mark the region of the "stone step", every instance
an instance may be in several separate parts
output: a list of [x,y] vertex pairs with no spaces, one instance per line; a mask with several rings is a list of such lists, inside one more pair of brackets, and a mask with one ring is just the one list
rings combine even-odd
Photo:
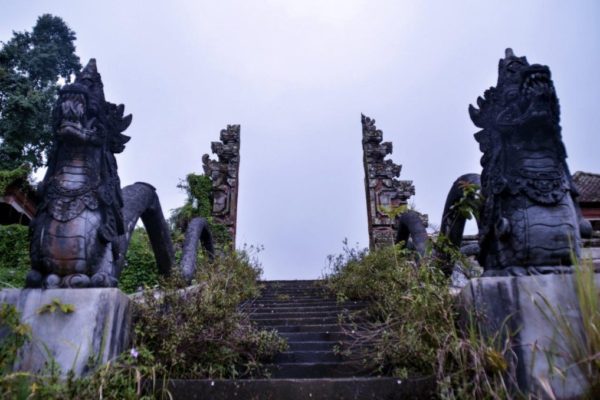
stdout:
[[301,294],[312,293],[322,295],[331,295],[334,293],[330,290],[325,288],[313,287],[289,287],[285,288],[265,288],[259,289],[263,295],[268,294],[277,294],[281,293],[293,295],[291,294]]
[[280,332],[280,336],[284,338],[289,342],[308,341],[331,341],[336,342],[344,340],[350,340],[349,335],[338,332]]
[[279,354],[274,358],[274,363],[300,363],[313,362],[311,363],[320,362],[340,362],[345,359],[341,356],[336,354],[330,349],[329,351],[325,351],[321,350],[317,351],[287,351]]
[[296,286],[303,286],[301,285],[311,286],[322,285],[324,281],[320,280],[270,280],[268,281],[258,281],[258,285],[263,285],[267,287],[275,287]]
[[287,333],[303,332],[312,333],[326,333],[343,332],[343,328],[337,324],[320,324],[316,325],[289,325],[273,326],[269,326],[268,329],[277,330],[280,334]]
[[362,302],[348,303],[338,303],[334,301],[325,301],[327,300],[317,301],[313,300],[307,301],[303,300],[298,302],[288,301],[268,301],[262,302],[258,301],[244,304],[238,309],[243,310],[270,309],[295,308],[313,308],[314,310],[320,310],[326,307],[346,308],[353,309],[351,307],[358,308],[367,306],[367,303]]
[[175,400],[272,400],[375,400],[428,399],[433,397],[435,390],[435,381],[431,379],[407,379],[401,380],[394,378],[365,377],[367,378],[347,378],[329,379],[325,378],[309,379],[269,379],[227,380],[169,380],[168,389]]
[[329,312],[355,311],[365,308],[365,304],[348,304],[329,306],[326,305],[322,306],[304,306],[298,307],[294,306],[288,307],[270,307],[262,305],[257,307],[250,305],[245,305],[239,308],[242,311],[254,315],[266,313],[272,313],[276,312],[281,313],[295,313],[308,314],[312,313]]
[[322,300],[336,301],[336,298],[333,296],[324,295],[308,294],[298,294],[292,295],[277,293],[279,294],[267,294],[260,296],[259,301],[267,301],[271,300],[278,301],[288,301],[295,300],[297,301],[302,300],[317,300],[324,301]]
[[295,323],[306,323],[310,324],[321,323],[335,323],[364,320],[364,314],[351,313],[340,311],[341,312],[305,313],[264,313],[242,314],[255,323],[260,324],[264,322],[268,324],[274,324],[274,322],[269,323],[265,321],[281,321],[281,325],[287,325]]
[[263,285],[259,285],[260,290],[264,292],[267,291],[302,291],[304,290],[311,291],[332,292],[329,288],[323,285],[285,285],[281,286]]
[[355,315],[343,310],[333,312],[310,312],[300,313],[276,312],[254,313],[248,314],[248,317],[252,320],[257,322],[265,320],[306,320],[331,319],[336,321],[340,318],[346,319],[352,315],[358,319],[359,315]]
[[339,343],[335,341],[294,341],[288,340],[288,351],[300,352],[305,351],[333,351],[334,347]]
[[338,305],[339,303],[334,299],[326,299],[315,297],[313,298],[301,298],[299,299],[291,298],[283,300],[275,299],[265,299],[259,298],[252,302],[252,304],[275,305],[284,306],[299,306],[299,303],[306,303],[306,306],[315,305]]
[[326,324],[335,324],[339,321],[338,314],[332,313],[322,316],[299,318],[287,318],[277,314],[270,314],[262,315],[259,317],[253,315],[250,318],[255,324],[262,327],[283,326],[305,325]]
[[271,378],[324,378],[351,377],[365,375],[365,371],[357,363],[341,362],[337,361],[335,362],[305,362],[281,363],[265,365],[266,370],[269,374]]

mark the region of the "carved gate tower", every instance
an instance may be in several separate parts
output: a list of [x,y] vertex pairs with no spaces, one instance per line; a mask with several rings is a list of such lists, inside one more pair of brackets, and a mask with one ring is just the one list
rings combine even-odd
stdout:
[[396,164],[390,159],[384,160],[386,156],[392,153],[393,146],[391,142],[382,142],[384,133],[376,128],[374,119],[361,114],[362,129],[363,161],[365,173],[365,187],[367,207],[370,250],[394,244],[396,240],[396,232],[394,219],[390,218],[389,213],[406,204],[408,199],[416,193],[412,181],[395,179],[400,176],[401,166]]
[[204,171],[206,176],[210,177],[212,184],[212,215],[215,222],[223,225],[227,228],[231,238],[232,245],[235,246],[237,218],[237,207],[239,176],[240,152],[240,125],[227,125],[226,129],[221,130],[220,135],[220,141],[210,143],[212,152],[218,156],[218,160],[211,160],[209,154],[204,154],[202,158]]

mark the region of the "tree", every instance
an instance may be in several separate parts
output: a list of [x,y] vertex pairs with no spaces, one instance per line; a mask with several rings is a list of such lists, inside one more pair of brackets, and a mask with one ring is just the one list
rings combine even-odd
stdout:
[[27,162],[35,169],[45,164],[45,150],[50,146],[52,135],[52,109],[57,97],[59,86],[58,82],[60,77],[69,83],[71,75],[82,69],[79,58],[75,53],[75,34],[60,17],[45,14],[39,17],[31,32],[13,32],[13,38],[2,44],[0,51],[0,170],[12,170]]

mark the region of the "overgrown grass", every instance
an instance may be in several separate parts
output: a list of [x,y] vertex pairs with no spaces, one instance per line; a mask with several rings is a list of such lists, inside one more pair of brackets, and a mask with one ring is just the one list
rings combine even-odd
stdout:
[[196,276],[197,286],[185,289],[183,279],[177,276],[166,281],[159,296],[147,290],[136,311],[136,345],[146,348],[156,356],[156,360],[173,376],[180,378],[235,378],[261,374],[261,362],[286,349],[285,341],[279,337],[275,331],[258,330],[252,326],[247,316],[237,311],[238,304],[259,294],[257,283],[261,271],[256,265],[252,265],[248,254],[243,252],[225,255],[199,269]]
[[158,284],[159,277],[155,257],[151,247],[148,235],[144,228],[139,227],[134,230],[129,245],[126,256],[126,263],[119,279],[119,288],[126,293],[131,293],[142,289],[145,287],[153,287]]
[[[570,369],[577,368],[580,372],[588,389],[583,396],[584,399],[600,399],[600,294],[595,282],[595,269],[592,260],[585,260],[579,261],[574,258],[574,267],[573,280],[577,298],[576,304],[551,304],[545,297],[541,296],[541,302],[536,305],[546,320],[555,327],[553,334],[553,344],[557,347],[546,351],[546,357],[555,375],[560,377],[568,374]],[[554,395],[549,379],[542,379],[540,384],[550,398]],[[579,312],[580,321],[573,321],[573,312],[566,311],[564,307],[574,306]],[[562,359],[561,365],[555,361],[557,356]]]
[[588,398],[593,399],[600,398],[600,295],[595,283],[595,269],[592,260],[585,260],[580,263],[575,263],[575,284],[583,329],[583,340],[579,341],[571,341],[571,354],[575,354],[577,358],[574,360],[582,372],[586,379],[589,386]]
[[510,397],[507,382],[508,367],[504,357],[509,350],[508,344],[482,338],[474,324],[468,324],[465,330],[460,329],[458,308],[449,290],[448,280],[438,265],[441,243],[431,247],[438,250],[429,252],[417,262],[415,254],[398,246],[391,246],[371,252],[346,247],[345,254],[330,259],[331,273],[328,277],[328,286],[336,292],[339,299],[366,300],[370,303],[366,321],[356,320],[352,329],[348,332],[354,339],[342,344],[341,350],[348,355],[363,360],[365,365],[375,373],[395,376],[401,378],[419,376],[436,376],[438,396],[445,399],[501,399]]
[[4,374],[0,376],[0,396],[7,399],[30,400],[77,400],[100,399],[119,399],[128,400],[141,399],[145,400],[156,399],[169,399],[169,392],[162,387],[160,379],[157,374],[160,369],[155,366],[153,356],[145,350],[135,353],[127,352],[97,369],[91,374],[77,379],[72,373],[68,373],[66,378],[62,377],[60,369],[52,359],[40,373],[18,372]]
[[15,224],[11,225],[0,225],[0,288],[4,287],[21,288],[25,285],[25,278],[30,268],[28,227],[22,225]]
[[137,301],[135,307],[133,347],[86,377],[75,379],[71,373],[64,380],[57,365],[51,359],[46,369],[38,374],[9,372],[17,350],[28,338],[27,326],[20,323],[14,307],[8,306],[0,316],[0,329],[11,334],[0,342],[0,365],[3,369],[0,375],[0,397],[22,399],[123,399],[168,398],[168,392],[161,389],[165,380],[173,378],[232,378],[264,376],[263,363],[287,347],[285,340],[279,337],[275,331],[259,330],[250,323],[248,316],[238,312],[238,305],[245,300],[258,295],[257,281],[261,273],[260,267],[248,251],[228,253],[211,263],[204,263],[198,270],[196,277],[197,285],[186,289],[184,279],[176,275],[162,281],[156,290],[147,289]]
[[[213,199],[211,178],[205,175],[191,173],[186,176],[185,181],[181,180],[177,187],[185,192],[187,197],[183,206],[172,210],[170,221],[173,231],[185,232],[188,223],[195,217],[201,217],[207,220],[212,236],[214,244],[217,249],[227,251],[227,248],[231,247],[231,236],[227,228],[223,225],[217,223],[213,220],[212,209]],[[179,241],[176,236],[175,241],[176,247],[183,242],[183,238]]]

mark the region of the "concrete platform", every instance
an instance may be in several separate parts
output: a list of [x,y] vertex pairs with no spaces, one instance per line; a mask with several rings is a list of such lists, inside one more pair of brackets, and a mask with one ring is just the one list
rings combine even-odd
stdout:
[[[488,277],[472,279],[460,294],[464,309],[471,312],[484,335],[489,338],[498,337],[502,340],[509,340],[515,357],[508,357],[511,373],[521,390],[534,394],[542,398],[552,398],[544,388],[550,386],[555,399],[566,399],[579,398],[585,391],[588,384],[580,369],[574,365],[568,343],[571,335],[579,336],[584,342],[582,320],[574,282],[575,274],[556,274],[516,277]],[[594,278],[597,291],[600,295],[600,274],[596,273]],[[565,324],[571,329],[573,334],[565,336]]]
[[[102,365],[128,348],[130,340],[131,318],[132,309],[130,299],[118,289],[95,289],[0,289],[0,303],[14,304],[21,316],[21,321],[31,326],[32,340],[20,350],[14,368],[17,371],[39,372],[50,358],[54,359],[61,368],[63,376],[71,369],[80,377],[96,365]],[[74,311],[65,313],[57,306],[55,311],[40,312],[52,305],[71,305]]]

